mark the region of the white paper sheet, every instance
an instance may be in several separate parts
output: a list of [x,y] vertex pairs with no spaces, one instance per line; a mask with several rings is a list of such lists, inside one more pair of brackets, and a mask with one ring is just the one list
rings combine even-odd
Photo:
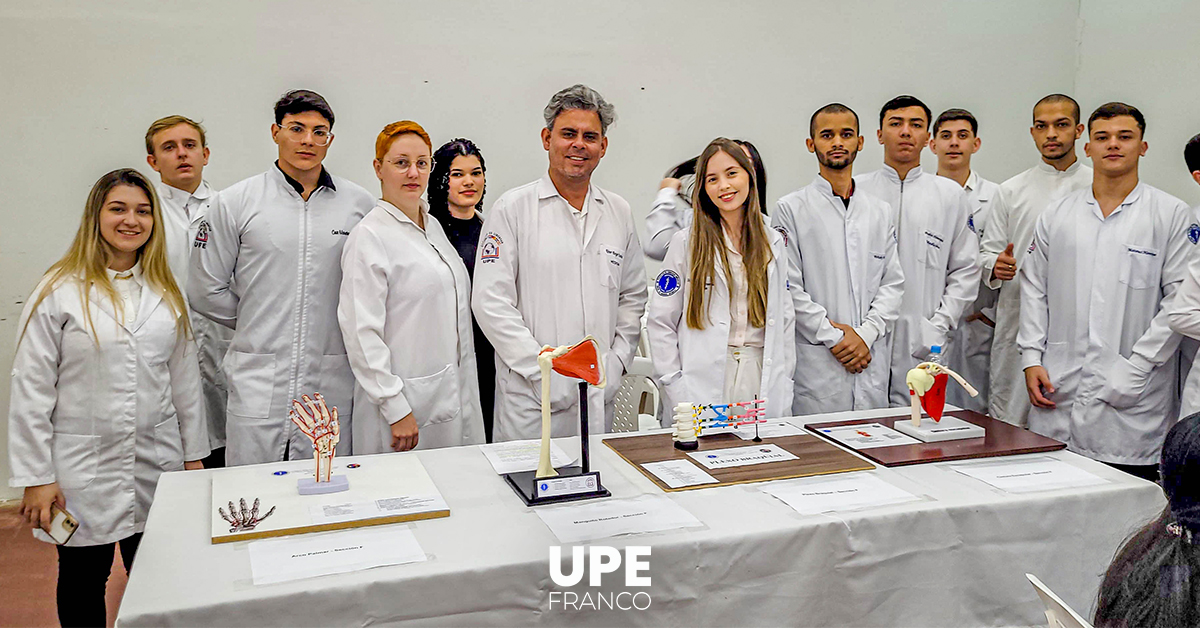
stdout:
[[954,470],[1010,493],[1023,493],[1047,490],[1095,485],[1107,483],[1105,479],[1057,459],[1045,457],[1011,460],[1005,460],[947,465]]
[[695,464],[688,460],[677,459],[643,464],[644,468],[652,473],[671,488],[678,488],[703,484],[718,483],[718,480],[714,478]]
[[702,451],[687,452],[689,456],[708,469],[721,469],[742,466],[799,459],[796,456],[774,444],[760,444],[751,446]]
[[253,541],[248,545],[254,584],[259,585],[291,581],[325,575],[349,572],[383,566],[426,561],[427,557],[409,528],[395,526],[385,526],[275,539]]
[[439,493],[430,495],[404,496],[389,497],[367,502],[314,505],[309,508],[313,524],[331,523],[391,516],[448,510],[448,506]]
[[779,499],[798,512],[805,515],[834,511],[842,511],[914,501],[920,498],[883,480],[872,472],[840,474],[834,477],[819,477],[790,481],[772,482],[761,485],[761,490]]
[[[498,475],[523,471],[533,471],[537,469],[540,457],[540,439],[530,439],[480,445],[480,449],[487,458]],[[571,464],[576,458],[566,453],[553,439],[550,448],[551,462],[554,467],[559,467]]]
[[921,441],[879,423],[871,423],[829,428],[820,428],[819,432],[847,446],[857,450],[902,445],[920,444]]
[[[803,429],[785,421],[774,420],[757,425],[758,430],[757,435],[761,438],[772,438],[806,434]],[[756,434],[755,429],[756,425],[750,425],[737,428],[732,432],[744,440],[753,440]]]
[[627,499],[604,499],[551,508],[536,509],[537,514],[561,543],[573,543],[616,536],[702,526],[701,522],[689,512],[664,495],[647,494]]

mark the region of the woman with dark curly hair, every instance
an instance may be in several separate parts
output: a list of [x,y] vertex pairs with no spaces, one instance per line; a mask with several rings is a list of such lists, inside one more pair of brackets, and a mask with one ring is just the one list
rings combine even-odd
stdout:
[[[477,146],[469,139],[457,138],[441,146],[433,155],[434,162],[429,181],[428,198],[430,215],[438,220],[450,241],[467,267],[468,273],[473,278],[476,250],[483,222],[481,214],[485,189],[485,176],[486,168],[483,155]],[[486,440],[492,442],[495,370],[493,348],[478,326],[474,323],[474,339]]]
[[1121,547],[1105,575],[1100,590],[1094,624],[1097,628],[1130,628],[1138,626],[1200,626],[1200,483],[1196,480],[1200,471],[1200,414],[1194,414],[1175,423],[1166,435],[1161,456],[1160,477],[1168,503],[1160,515],[1137,532]]

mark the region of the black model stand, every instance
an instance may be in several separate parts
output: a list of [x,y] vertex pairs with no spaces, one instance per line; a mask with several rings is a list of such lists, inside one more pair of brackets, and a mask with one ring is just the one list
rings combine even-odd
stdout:
[[555,469],[559,475],[540,479],[536,478],[536,471],[528,471],[504,474],[505,480],[523,500],[527,506],[531,506],[589,499],[612,496],[610,492],[602,486],[599,472],[589,470],[589,439],[587,383],[581,381],[579,385],[581,422],[580,429],[581,449],[580,466],[569,466]]

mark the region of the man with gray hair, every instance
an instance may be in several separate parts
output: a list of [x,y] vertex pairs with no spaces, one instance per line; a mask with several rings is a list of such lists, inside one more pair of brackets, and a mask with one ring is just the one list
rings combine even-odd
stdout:
[[[589,390],[589,432],[609,431],[612,424],[612,401],[638,344],[641,318],[647,298],[643,254],[628,203],[621,197],[591,184],[591,176],[608,147],[607,129],[614,120],[614,108],[599,93],[581,84],[557,92],[545,107],[541,139],[549,159],[548,173],[540,179],[505,192],[487,212],[477,253],[471,306],[479,326],[496,350],[495,442],[540,437],[541,376],[536,358],[542,347],[574,344],[591,334],[602,347],[607,388]],[[561,377],[550,380],[553,437],[574,435],[578,430],[578,394],[573,382]]]

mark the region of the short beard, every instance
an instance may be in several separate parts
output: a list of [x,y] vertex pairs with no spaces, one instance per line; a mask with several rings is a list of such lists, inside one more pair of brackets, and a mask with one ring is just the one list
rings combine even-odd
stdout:
[[847,154],[849,155],[842,160],[836,161],[830,160],[821,154],[818,154],[818,161],[820,165],[833,170],[841,170],[850,167],[853,163],[856,157],[856,152]]
[[1074,145],[1068,145],[1064,144],[1060,153],[1056,155],[1052,154],[1048,154],[1044,151],[1040,151],[1043,158],[1053,160],[1060,159],[1073,152],[1074,148]]

